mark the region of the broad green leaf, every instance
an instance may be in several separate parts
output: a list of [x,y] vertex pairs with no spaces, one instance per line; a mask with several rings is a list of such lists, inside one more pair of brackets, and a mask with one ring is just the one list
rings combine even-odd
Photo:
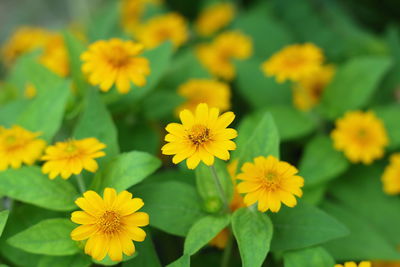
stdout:
[[322,247],[311,247],[305,249],[292,251],[284,253],[284,267],[320,267],[325,266],[329,267],[335,265],[335,262],[331,255]]
[[103,2],[103,4],[97,11],[91,19],[88,28],[88,38],[91,42],[103,39],[107,39],[112,38],[117,36],[115,35],[121,34],[120,30],[120,6],[118,1]]
[[138,266],[143,267],[161,267],[161,264],[158,257],[152,240],[149,234],[150,233],[147,233],[146,238],[143,242],[139,242],[135,244],[137,256],[134,258],[130,260],[126,261],[122,263],[122,267],[134,267]]
[[345,236],[349,233],[347,228],[337,220],[323,211],[311,205],[304,202],[299,202],[297,206],[293,208],[284,207],[277,213],[269,215],[274,225],[274,234],[272,242],[272,250],[277,251],[297,249],[303,248],[319,244]]
[[323,111],[329,118],[333,119],[343,115],[345,111],[359,109],[365,106],[374,92],[379,86],[379,84],[385,74],[388,70],[391,64],[391,62],[389,58],[381,56],[364,56],[353,58],[341,66],[339,66],[336,74],[331,82],[324,91],[322,99],[321,107]]
[[10,127],[15,124],[15,122],[29,102],[28,100],[23,99],[21,100],[17,100],[6,103],[8,104],[0,105],[0,125],[4,127]]
[[380,106],[373,108],[373,110],[376,114],[383,122],[389,138],[389,144],[388,148],[391,149],[395,149],[400,147],[400,129],[399,125],[400,111],[400,105],[398,104],[395,104],[391,105]]
[[180,257],[180,258],[173,262],[167,265],[167,267],[190,267],[190,256],[188,255],[184,255]]
[[108,256],[110,255],[106,255],[106,257],[100,261],[96,260],[97,259],[92,259],[93,263],[97,264],[95,265],[110,266],[114,266],[119,264],[122,262],[128,261],[137,257],[137,253],[132,254],[134,255],[128,256],[124,254],[122,256],[122,261],[114,261]]
[[1,236],[7,221],[9,214],[9,210],[5,210],[0,212],[0,238]]
[[301,176],[305,178],[305,186],[307,187],[322,183],[332,179],[344,172],[349,166],[348,161],[342,153],[334,149],[330,138],[322,135],[319,135],[314,138],[306,145],[304,153],[301,158],[299,167]]
[[76,208],[74,201],[77,198],[78,194],[74,187],[67,181],[60,179],[50,180],[46,175],[42,174],[40,168],[35,166],[25,167],[16,170],[12,169],[0,172],[0,192],[5,195],[17,200],[53,210],[66,211],[72,210]]
[[175,109],[185,100],[174,91],[173,92],[165,90],[153,90],[149,95],[149,96],[145,98],[143,103],[144,107],[145,116],[150,120],[161,119],[170,117],[175,111]]
[[42,221],[35,225],[19,233],[8,239],[8,243],[13,246],[21,249],[30,253],[57,256],[63,256],[76,254],[80,249],[75,241],[72,240],[70,236],[71,231],[77,226],[67,219],[56,218],[58,219],[49,219]]
[[120,154],[107,164],[106,167],[96,174],[94,181],[94,186],[98,192],[107,187],[111,187],[119,191],[125,190],[140,182],[160,167],[160,160],[145,152],[133,151],[132,152]]
[[192,225],[187,234],[184,245],[184,254],[191,255],[195,254],[198,251],[217,235],[221,231],[226,227],[227,227],[230,222],[230,215],[223,215],[221,216],[206,216],[202,218]]
[[232,217],[232,223],[233,233],[237,241],[242,261],[242,267],[253,267],[262,266],[263,263],[269,251],[271,241],[273,233],[273,227],[271,221],[268,216],[262,213],[245,208],[241,208],[234,213]]
[[75,254],[77,255],[69,256],[64,256],[60,257],[54,256],[43,256],[40,260],[37,266],[38,267],[55,267],[53,266],[62,267],[89,267],[92,263],[90,257],[90,256],[82,254]]
[[201,210],[201,202],[195,188],[190,185],[174,181],[161,182],[161,180],[158,184],[152,183],[139,185],[131,189],[135,197],[142,198],[145,204],[142,210],[150,214],[150,225],[160,229],[168,233],[181,236],[185,236],[193,224],[206,214]]

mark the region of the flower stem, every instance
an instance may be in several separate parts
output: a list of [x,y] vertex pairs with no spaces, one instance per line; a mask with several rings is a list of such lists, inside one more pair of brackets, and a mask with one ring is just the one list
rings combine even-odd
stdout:
[[233,245],[233,236],[231,230],[229,230],[229,234],[226,246],[223,253],[221,263],[221,267],[228,267],[232,251]]
[[82,194],[86,191],[86,188],[85,183],[81,174],[77,174],[79,175],[75,175],[79,189]]
[[224,206],[224,209],[227,211],[229,211],[229,207],[227,202],[225,193],[222,186],[219,178],[215,168],[213,164],[210,168],[212,174],[217,188],[217,190],[220,196],[220,198]]

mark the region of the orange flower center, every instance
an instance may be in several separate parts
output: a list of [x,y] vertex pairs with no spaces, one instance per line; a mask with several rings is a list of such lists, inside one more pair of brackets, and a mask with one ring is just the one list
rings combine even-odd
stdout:
[[265,173],[261,180],[262,180],[262,187],[266,190],[270,191],[274,191],[278,189],[279,185],[278,179],[277,181],[278,175],[274,172],[268,172],[266,173]]
[[305,61],[305,59],[304,57],[297,54],[291,54],[291,55],[286,57],[285,60],[285,65],[290,68],[297,68],[303,65]]
[[193,145],[198,146],[210,140],[210,129],[209,129],[203,125],[197,124],[195,125],[193,125],[188,134],[188,138],[192,143]]
[[26,144],[28,140],[19,140],[16,136],[12,135],[11,135],[4,137],[4,142],[5,150],[9,152],[17,150],[21,148]]
[[130,59],[130,55],[128,54],[126,50],[121,47],[117,46],[113,46],[115,47],[112,47],[108,55],[108,61],[113,67],[118,68],[123,67],[127,65]]
[[121,219],[119,214],[114,211],[106,211],[99,219],[97,223],[100,229],[100,231],[106,234],[109,234],[117,232],[120,228],[121,224]]

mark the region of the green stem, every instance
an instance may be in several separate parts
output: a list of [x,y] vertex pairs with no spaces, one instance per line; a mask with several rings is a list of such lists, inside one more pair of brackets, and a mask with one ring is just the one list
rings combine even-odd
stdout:
[[229,206],[227,202],[225,193],[222,186],[217,173],[213,164],[211,167],[210,165],[210,169],[214,179],[218,193],[226,211],[229,211]]
[[229,234],[226,246],[223,253],[221,263],[221,267],[228,267],[229,265],[230,258],[232,253],[233,243],[233,236],[231,231],[229,228]]
[[86,188],[85,183],[81,174],[77,174],[79,175],[75,175],[79,189],[82,194],[86,191]]

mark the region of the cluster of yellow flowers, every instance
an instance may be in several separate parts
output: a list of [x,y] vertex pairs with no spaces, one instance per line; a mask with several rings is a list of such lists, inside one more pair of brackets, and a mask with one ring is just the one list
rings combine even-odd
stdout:
[[350,262],[346,262],[342,265],[343,264],[337,264],[333,267],[372,267],[371,262],[365,261],[363,261],[358,264],[352,261]]

